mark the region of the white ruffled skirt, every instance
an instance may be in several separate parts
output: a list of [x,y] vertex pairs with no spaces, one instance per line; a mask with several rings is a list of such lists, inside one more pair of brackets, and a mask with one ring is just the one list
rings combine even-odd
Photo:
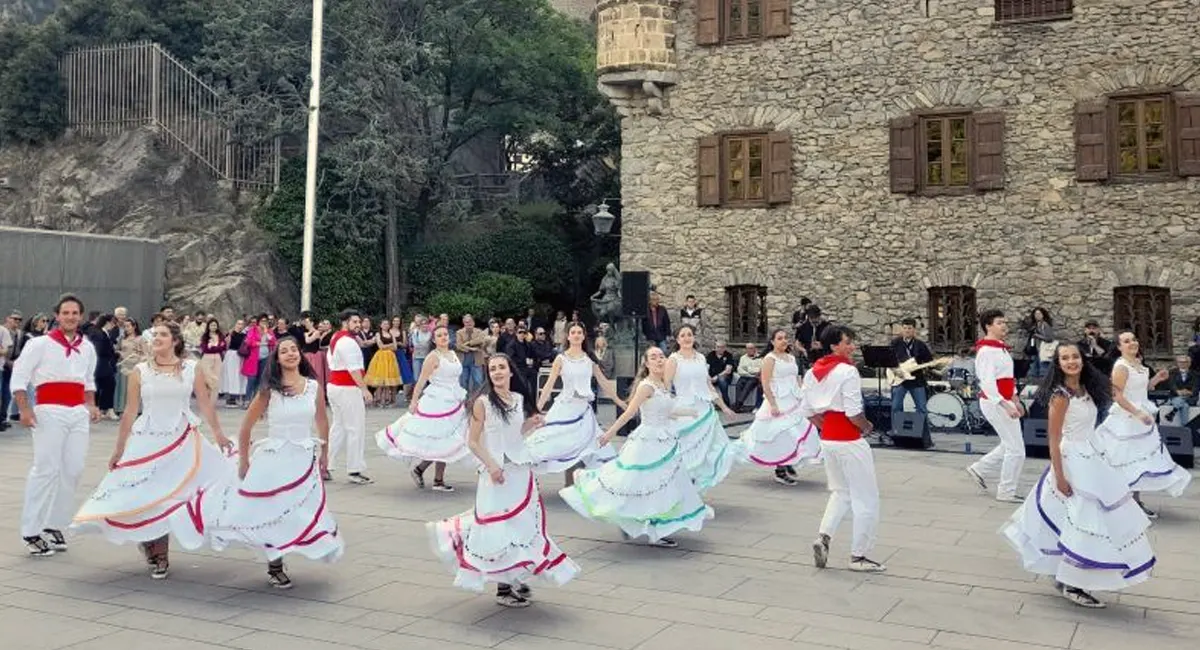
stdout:
[[[1130,489],[1141,492],[1164,492],[1173,497],[1179,497],[1193,478],[1189,472],[1175,463],[1166,449],[1156,424],[1146,425],[1120,407],[1114,405],[1105,419],[1096,430],[1095,446],[1102,453],[1107,462],[1124,476]],[[1152,404],[1141,405],[1148,413],[1154,413],[1156,409]]]
[[466,460],[472,457],[467,444],[467,434],[469,415],[465,404],[466,394],[461,388],[429,385],[416,405],[390,425],[376,434],[376,441],[379,448],[392,458],[409,462],[426,461],[453,463]]
[[777,405],[781,415],[772,416],[768,402],[764,401],[757,411],[753,422],[742,435],[739,442],[750,461],[760,466],[774,468],[804,463],[815,464],[820,462],[821,448],[818,430],[800,412],[801,401],[794,394],[784,394],[777,397]]
[[700,531],[705,520],[714,517],[713,510],[703,502],[699,489],[694,485],[684,465],[678,438],[668,424],[653,425],[644,422],[628,437],[616,459],[596,469],[586,469],[576,473],[574,485],[560,490],[560,496],[579,514],[589,519],[615,524],[631,537],[645,536],[652,542],[682,530]]
[[1000,531],[1019,554],[1025,569],[1037,574],[1054,576],[1059,583],[1087,590],[1118,590],[1141,583],[1149,578],[1156,559],[1145,534],[1151,523],[1136,502],[1122,474],[1108,464],[1090,441],[1064,441],[1062,448],[1063,468],[1073,493],[1069,498],[1058,492],[1052,468],[1047,468],[1022,504]]
[[526,584],[536,579],[556,585],[565,584],[578,574],[579,568],[548,535],[544,509],[536,478],[529,465],[505,464],[503,484],[495,484],[486,472],[480,472],[474,509],[444,520],[426,525],[435,554],[446,563],[454,577],[454,586],[481,593],[487,583]]
[[241,372],[241,365],[242,359],[234,349],[226,352],[222,365],[218,389],[219,394],[238,396],[244,395],[247,387],[247,379]]
[[616,457],[616,449],[610,444],[600,448],[598,440],[603,433],[589,400],[559,396],[545,415],[545,424],[532,432],[525,440],[526,447],[534,463],[534,471],[541,474],[563,472],[581,463],[588,467],[598,466]]
[[735,463],[746,458],[741,448],[730,440],[721,422],[720,416],[709,399],[697,399],[689,404],[679,404],[679,409],[695,411],[697,415],[671,421],[679,440],[680,450],[686,470],[700,491],[704,492],[716,486],[728,476]]
[[184,549],[195,550],[204,545],[207,530],[202,516],[210,489],[237,477],[222,451],[205,438],[186,416],[180,416],[179,424],[171,431],[147,431],[144,417],[135,422],[124,453],[116,468],[110,470],[76,514],[71,529],[83,533],[99,533],[115,544],[150,542],[169,535]]
[[220,551],[232,545],[240,545],[260,550],[270,562],[292,553],[319,561],[332,562],[343,556],[344,542],[328,504],[326,490],[320,476],[317,457],[320,442],[314,439],[294,440],[267,438],[253,445],[250,464],[245,478],[239,482],[235,479],[225,484],[207,500],[205,518],[213,549]]

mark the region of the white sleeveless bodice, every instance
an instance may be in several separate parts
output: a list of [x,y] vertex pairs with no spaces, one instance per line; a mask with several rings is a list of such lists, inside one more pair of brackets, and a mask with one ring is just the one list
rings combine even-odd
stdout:
[[669,425],[671,413],[674,408],[675,401],[669,392],[644,379],[643,384],[648,385],[655,391],[640,407],[640,414],[642,425],[648,425],[660,427]]
[[[1127,377],[1123,393],[1124,397],[1135,405],[1143,405],[1148,403],[1149,380],[1150,376],[1148,367],[1143,366],[1136,368],[1121,358],[1116,361],[1114,366],[1124,367],[1127,371]],[[1153,408],[1149,412],[1154,413]]]
[[313,438],[313,428],[315,420],[318,385],[315,380],[307,379],[304,393],[293,396],[285,396],[275,391],[271,392],[267,411],[268,431],[268,438],[299,442]]
[[508,462],[520,464],[532,462],[525,448],[524,441],[521,431],[524,420],[523,397],[515,392],[511,396],[513,400],[510,408],[507,412],[507,423],[500,412],[484,394],[477,399],[482,400],[486,408],[483,433],[483,443],[493,460],[502,464]]
[[772,352],[770,356],[775,361],[771,382],[771,391],[777,398],[783,396],[799,396],[798,373],[798,366],[794,357],[790,354],[779,355]]
[[1073,442],[1083,442],[1090,439],[1094,431],[1098,413],[1098,409],[1095,403],[1087,396],[1070,398],[1063,426],[1063,440]]
[[590,401],[594,399],[594,394],[591,387],[591,381],[593,377],[593,362],[586,355],[577,359],[573,359],[563,354],[558,356],[564,361],[561,366],[562,394],[565,398],[584,399]]
[[456,354],[450,353],[444,354],[438,351],[430,352],[430,356],[436,356],[439,362],[437,367],[431,377],[429,383],[446,388],[460,388],[459,382],[462,372],[462,365]]
[[694,401],[712,401],[712,393],[709,383],[707,360],[696,352],[690,360],[677,352],[671,356],[676,362],[677,368],[673,382],[676,398],[685,403],[690,403]]
[[137,367],[140,374],[142,413],[137,420],[138,430],[161,432],[174,431],[179,424],[181,417],[194,424],[197,420],[190,407],[190,402],[193,391],[197,362],[189,359],[183,361],[180,375],[158,371],[152,368],[148,362],[141,362]]

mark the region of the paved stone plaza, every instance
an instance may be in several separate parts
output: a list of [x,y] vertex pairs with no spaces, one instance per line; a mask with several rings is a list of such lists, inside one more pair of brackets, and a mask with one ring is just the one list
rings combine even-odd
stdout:
[[[488,647],[506,650],[693,649],[814,650],[820,648],[911,650],[928,646],[972,650],[1043,648],[1125,649],[1144,642],[1158,649],[1195,648],[1200,634],[1200,485],[1179,500],[1147,499],[1163,515],[1151,532],[1159,560],[1153,580],[1119,596],[1103,594],[1113,606],[1101,611],[1079,609],[1053,593],[1049,581],[1026,574],[996,531],[1014,507],[980,496],[961,472],[967,458],[960,454],[885,450],[877,452],[884,512],[876,557],[890,566],[887,575],[868,576],[843,570],[841,561],[818,573],[808,550],[826,498],[820,468],[803,471],[800,485],[790,488],[773,483],[768,472],[743,467],[709,496],[717,514],[700,535],[682,535],[680,549],[666,550],[622,543],[617,530],[580,519],[557,498],[558,477],[543,484],[552,533],[583,570],[567,587],[537,589],[533,608],[502,610],[491,598],[457,590],[428,548],[422,523],[472,507],[474,472],[452,468],[448,479],[460,489],[454,495],[415,491],[403,468],[368,446],[374,486],[330,485],[330,500],[349,545],[344,560],[328,567],[299,559],[288,563],[296,588],[278,593],[266,586],[264,567],[250,552],[174,554],[170,579],[151,581],[135,547],[115,547],[94,536],[76,540],[69,553],[39,560],[25,557],[16,527],[31,448],[22,429],[0,433],[0,579],[0,648],[7,650],[302,650],[336,648],[455,650]],[[97,483],[110,452],[116,425],[107,422],[95,428],[89,465],[78,498]],[[371,428],[381,426],[398,412],[372,410],[367,417]],[[235,434],[241,411],[222,410],[226,433]],[[847,555],[848,518],[833,551],[839,561]],[[1027,486],[1046,465],[1031,459],[1024,474]]]

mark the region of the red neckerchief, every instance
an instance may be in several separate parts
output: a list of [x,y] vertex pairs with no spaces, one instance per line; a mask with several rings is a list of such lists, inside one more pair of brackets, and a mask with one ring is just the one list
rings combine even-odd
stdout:
[[813,364],[812,371],[817,381],[821,381],[831,373],[840,364],[853,365],[849,359],[839,355],[832,354],[821,358]]
[[77,332],[73,341],[68,341],[62,331],[56,328],[49,333],[49,337],[64,347],[66,351],[65,355],[68,359],[73,351],[81,353],[81,346],[83,339],[82,335]]
[[1006,351],[1011,350],[1011,346],[1002,341],[984,338],[975,342],[974,350],[978,351],[982,348],[987,347],[998,348]]

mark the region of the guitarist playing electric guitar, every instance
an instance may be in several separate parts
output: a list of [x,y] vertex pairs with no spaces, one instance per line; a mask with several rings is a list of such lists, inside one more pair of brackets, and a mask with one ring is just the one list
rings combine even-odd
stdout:
[[[918,413],[925,417],[923,435],[927,436],[929,429],[927,414],[927,382],[925,370],[918,370],[913,373],[913,378],[892,387],[891,398],[891,409],[894,434],[900,417],[904,410],[904,399],[907,394],[911,394]],[[930,364],[934,362],[934,356],[926,343],[916,338],[916,319],[906,318],[901,321],[901,335],[891,341],[891,347],[899,364],[913,359],[918,364]]]

